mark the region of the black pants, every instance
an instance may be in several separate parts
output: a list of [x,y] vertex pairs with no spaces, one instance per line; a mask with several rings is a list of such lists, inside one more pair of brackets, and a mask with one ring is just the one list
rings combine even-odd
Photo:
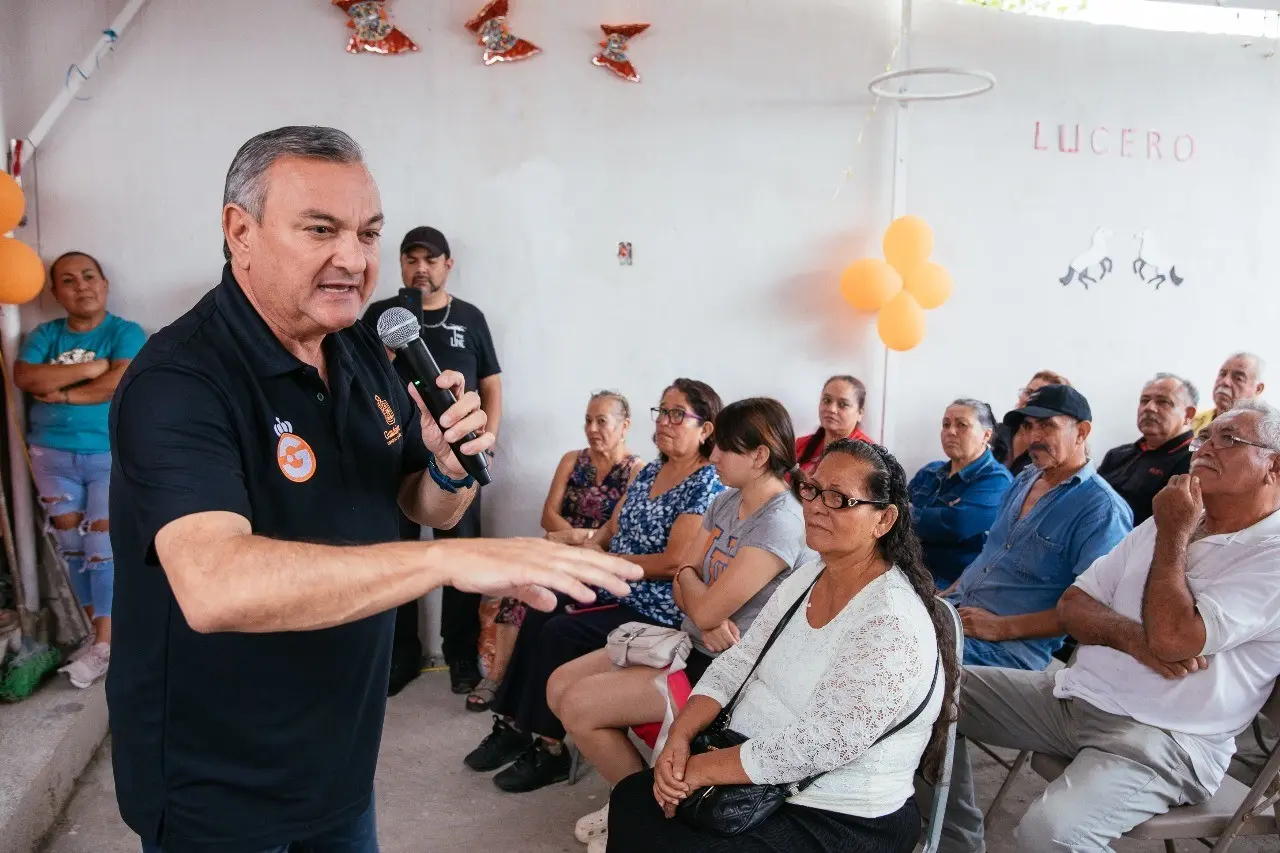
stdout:
[[607,635],[615,628],[629,622],[653,622],[625,605],[576,613],[564,612],[569,599],[561,597],[556,611],[548,613],[529,608],[520,629],[505,676],[491,708],[495,713],[510,717],[521,731],[559,740],[564,738],[565,731],[561,723],[548,707],[546,694],[549,677],[561,665],[605,646]]
[[667,819],[653,796],[653,773],[651,769],[630,776],[615,787],[610,798],[608,852],[613,853],[650,853],[656,849],[667,853],[863,853],[912,853],[921,836],[921,819],[913,799],[896,812],[877,818],[864,818],[802,806],[786,805],[752,830],[733,837],[724,837],[694,829],[678,818]]
[[[478,657],[481,628],[479,611],[482,599],[481,594],[460,592],[446,585],[442,590],[441,622],[442,650],[446,662],[452,664],[459,661],[469,659],[474,663]],[[433,530],[433,538],[437,540],[481,538],[481,504],[482,490],[480,490],[458,523],[449,530]]]

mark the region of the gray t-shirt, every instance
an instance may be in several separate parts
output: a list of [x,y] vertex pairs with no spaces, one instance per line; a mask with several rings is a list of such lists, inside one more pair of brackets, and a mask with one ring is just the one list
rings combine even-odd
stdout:
[[[730,561],[744,547],[758,548],[775,555],[783,561],[785,568],[762,589],[730,617],[743,635],[783,580],[797,567],[817,558],[817,554],[806,547],[804,523],[800,504],[790,492],[782,492],[767,501],[746,519],[739,519],[742,499],[739,489],[728,489],[717,496],[703,518],[703,528],[713,535],[713,540],[703,560],[701,574],[703,582],[709,585],[727,568]],[[712,655],[702,642],[701,632],[690,618],[685,617],[681,629],[690,635],[696,648],[705,654]]]

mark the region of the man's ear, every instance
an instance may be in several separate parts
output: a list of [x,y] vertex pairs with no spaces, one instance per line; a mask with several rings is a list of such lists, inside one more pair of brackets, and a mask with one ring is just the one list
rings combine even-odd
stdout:
[[1082,421],[1077,424],[1078,433],[1078,437],[1081,442],[1087,441],[1092,431],[1092,423],[1089,421]]
[[222,221],[225,240],[231,255],[230,259],[233,265],[242,269],[248,269],[253,229],[256,224],[250,214],[237,204],[229,203],[223,208]]

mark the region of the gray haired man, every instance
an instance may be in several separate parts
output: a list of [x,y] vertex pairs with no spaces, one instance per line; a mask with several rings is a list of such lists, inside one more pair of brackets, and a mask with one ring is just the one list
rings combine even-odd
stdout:
[[1188,473],[1191,460],[1192,423],[1198,401],[1198,391],[1188,380],[1170,373],[1159,373],[1142,388],[1137,411],[1137,426],[1141,436],[1140,440],[1111,449],[1098,466],[1098,472],[1132,508],[1135,526],[1151,517],[1153,498],[1174,475]]
[[475,429],[480,435],[462,451],[480,453],[493,444],[478,397],[453,370],[439,377],[459,398],[438,423],[410,396],[376,337],[355,321],[377,278],[382,212],[378,190],[353,139],[332,128],[286,127],[254,137],[239,150],[228,172],[222,218],[229,259],[219,284],[186,314],[151,338],[127,369],[111,406],[111,512],[116,562],[114,660],[107,683],[117,797],[125,822],[142,837],[144,851],[274,853],[289,849],[376,853],[373,782],[386,700],[394,607],[445,584],[470,592],[519,596],[545,610],[556,604],[552,589],[591,602],[593,585],[626,595],[625,578],[640,578],[630,563],[597,552],[528,539],[397,542],[400,512],[419,523],[447,529],[465,512],[476,490],[447,443]]
[[1260,356],[1249,352],[1237,352],[1228,357],[1221,366],[1215,380],[1212,396],[1214,406],[1198,413],[1193,421],[1192,430],[1197,433],[1216,418],[1232,408],[1236,403],[1259,397],[1266,388],[1263,380],[1266,364]]
[[1189,474],[1174,476],[1155,498],[1153,518],[1136,528],[1112,552],[1098,559],[1063,595],[1058,608],[1063,626],[1082,644],[1074,664],[1056,674],[975,666],[967,668],[961,689],[955,773],[941,849],[947,853],[979,853],[984,847],[982,816],[975,803],[966,740],[1056,756],[1064,769],[1020,820],[1013,837],[1018,853],[1079,853],[1109,849],[1110,843],[1138,824],[1177,805],[1205,803],[1221,784],[1235,747],[1235,735],[1247,728],[1270,694],[1280,671],[1280,411],[1255,401],[1238,404],[1196,436]]

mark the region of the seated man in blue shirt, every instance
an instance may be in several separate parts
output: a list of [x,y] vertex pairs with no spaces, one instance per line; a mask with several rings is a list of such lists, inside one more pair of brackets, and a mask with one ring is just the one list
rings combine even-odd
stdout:
[[1088,457],[1087,440],[1091,431],[1091,410],[1085,397],[1069,386],[1049,385],[1035,391],[1024,406],[1005,415],[1005,424],[1028,440],[1033,465],[1023,470],[1005,496],[983,550],[946,594],[962,616],[966,640],[963,663],[1033,670],[1044,670],[1065,637],[1055,606],[1064,592],[1096,559],[1110,552],[1132,528],[1132,511],[1126,502],[1100,477]]

